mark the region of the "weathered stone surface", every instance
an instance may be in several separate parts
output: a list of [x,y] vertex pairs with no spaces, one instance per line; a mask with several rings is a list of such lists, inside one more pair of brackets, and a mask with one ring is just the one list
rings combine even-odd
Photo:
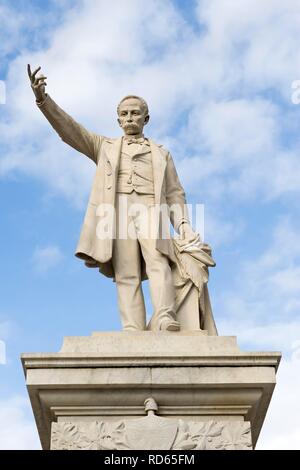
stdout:
[[174,450],[252,450],[250,422],[235,422],[225,421],[187,422],[154,416],[149,416],[145,418],[112,422],[68,422],[52,423],[51,449],[56,450]]
[[43,448],[50,449],[51,423],[71,423],[75,426],[97,422],[112,423],[140,419],[145,416],[144,400],[151,395],[159,405],[159,417],[180,420],[184,423],[196,422],[201,425],[211,421],[217,422],[238,423],[250,422],[253,442],[255,446],[274,389],[276,369],[280,359],[280,353],[245,353],[239,350],[236,344],[236,338],[207,336],[201,332],[157,333],[146,332],[130,333],[96,333],[91,337],[67,338],[60,353],[23,354],[22,359],[29,393]]

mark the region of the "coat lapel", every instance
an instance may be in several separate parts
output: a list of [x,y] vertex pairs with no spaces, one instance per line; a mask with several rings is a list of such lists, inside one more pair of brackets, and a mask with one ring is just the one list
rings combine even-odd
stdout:
[[158,204],[160,203],[162,185],[166,166],[166,159],[163,155],[158,145],[153,142],[153,141],[149,139],[152,156],[153,175],[154,181],[155,202]]
[[114,172],[116,171],[119,165],[119,161],[120,157],[122,142],[122,137],[120,137],[113,141],[109,140],[107,140],[105,151],[107,158],[109,161]]

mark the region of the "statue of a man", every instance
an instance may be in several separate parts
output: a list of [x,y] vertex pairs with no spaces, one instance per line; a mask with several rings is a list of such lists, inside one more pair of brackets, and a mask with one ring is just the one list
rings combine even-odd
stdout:
[[[182,238],[189,238],[195,235],[190,225],[186,208],[185,194],[180,182],[170,153],[144,136],[143,129],[149,120],[148,106],[144,99],[137,96],[127,96],[121,100],[117,108],[119,125],[124,130],[124,136],[119,138],[107,138],[88,131],[66,113],[45,93],[46,77],[38,74],[40,66],[32,73],[28,64],[28,73],[38,106],[62,140],[95,162],[97,169],[80,238],[75,255],[84,260],[88,267],[97,267],[104,274],[115,279],[117,287],[120,314],[124,330],[147,330],[144,299],[142,289],[142,280],[148,277],[154,313],[148,328],[155,331],[180,331],[180,323],[176,320],[175,295],[172,277],[171,266],[175,260],[171,236],[165,236],[166,227],[170,227],[170,221]],[[104,217],[104,208],[113,207],[117,215],[125,201],[127,209],[126,222],[131,228],[131,236],[120,235],[121,228],[118,216],[105,219],[108,236],[103,236],[98,232]],[[145,219],[153,226],[158,227],[154,237],[145,232],[143,226]],[[137,205],[144,207],[143,216],[139,215],[130,209]],[[172,211],[153,211],[153,206],[166,206]]]

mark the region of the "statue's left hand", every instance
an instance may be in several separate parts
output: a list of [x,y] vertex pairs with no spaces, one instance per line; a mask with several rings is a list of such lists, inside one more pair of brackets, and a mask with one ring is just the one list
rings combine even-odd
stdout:
[[179,232],[181,239],[184,239],[191,238],[196,235],[192,228],[190,224],[186,222],[183,222],[179,227]]

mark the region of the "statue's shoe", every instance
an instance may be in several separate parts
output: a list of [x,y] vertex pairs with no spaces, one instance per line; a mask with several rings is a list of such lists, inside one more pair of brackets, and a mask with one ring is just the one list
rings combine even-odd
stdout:
[[160,330],[163,331],[179,331],[180,329],[180,323],[172,319],[166,319],[162,321],[160,325]]

